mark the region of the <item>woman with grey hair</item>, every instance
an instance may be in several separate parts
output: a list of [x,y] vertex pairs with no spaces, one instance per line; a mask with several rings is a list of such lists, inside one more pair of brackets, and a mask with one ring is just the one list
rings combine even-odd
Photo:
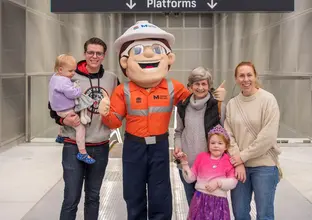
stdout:
[[[182,151],[188,155],[188,162],[191,167],[195,159],[198,154],[207,150],[207,134],[212,128],[218,124],[224,125],[223,124],[225,117],[225,106],[216,100],[211,92],[213,82],[211,73],[203,67],[196,67],[190,74],[188,78],[188,84],[193,93],[186,99],[177,105],[177,126],[175,130],[174,139],[175,148],[173,154],[176,159],[178,159],[178,153]],[[180,177],[184,187],[189,206],[195,190],[195,183],[187,184],[183,177],[181,168],[179,171]]]

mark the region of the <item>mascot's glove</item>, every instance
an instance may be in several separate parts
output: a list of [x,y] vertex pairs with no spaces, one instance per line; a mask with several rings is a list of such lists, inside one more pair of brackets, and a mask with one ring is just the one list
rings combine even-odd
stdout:
[[225,81],[223,81],[219,87],[213,92],[213,95],[215,99],[221,102],[224,101],[226,95],[226,91],[224,87]]
[[103,92],[103,97],[101,101],[100,102],[98,110],[99,112],[102,116],[107,116],[110,110],[110,99],[108,95],[104,90]]

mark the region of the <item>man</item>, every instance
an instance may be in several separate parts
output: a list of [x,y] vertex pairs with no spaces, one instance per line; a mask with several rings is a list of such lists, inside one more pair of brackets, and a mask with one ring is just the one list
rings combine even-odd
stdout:
[[[115,47],[119,54],[119,62],[123,72],[130,81],[120,85],[116,88],[111,98],[111,105],[109,111],[106,111],[107,107],[107,102],[101,102],[99,110],[103,117],[103,122],[112,129],[120,127],[124,116],[126,119],[126,130],[124,143],[122,160],[123,164],[123,176],[124,198],[127,204],[128,220],[146,220],[148,214],[148,219],[153,220],[169,220],[172,216],[172,198],[170,180],[170,176],[168,132],[168,128],[173,106],[182,100],[189,96],[190,92],[179,82],[172,79],[166,79],[170,66],[175,62],[175,55],[171,52],[171,47],[175,39],[173,35],[146,21],[139,21],[131,27],[120,37],[115,42]],[[147,212],[147,200],[149,209]]]
[[60,216],[60,220],[76,220],[77,207],[80,201],[83,181],[85,185],[85,206],[84,211],[85,219],[94,220],[98,220],[100,189],[108,161],[110,129],[101,123],[101,117],[98,111],[98,104],[103,97],[103,93],[111,95],[119,81],[114,73],[105,71],[102,64],[107,48],[106,44],[100,38],[91,38],[84,43],[84,54],[85,60],[78,62],[76,73],[72,80],[79,80],[82,91],[96,101],[88,110],[88,114],[92,121],[86,127],[86,148],[89,155],[97,161],[93,164],[89,165],[78,160],[76,157],[78,150],[75,140],[75,131],[72,127],[78,126],[80,122],[78,115],[74,114],[69,115],[65,118],[60,118],[51,108],[49,103],[50,116],[55,119],[56,123],[63,126],[61,133],[64,138],[64,145],[62,154],[63,176],[65,184],[64,197]]

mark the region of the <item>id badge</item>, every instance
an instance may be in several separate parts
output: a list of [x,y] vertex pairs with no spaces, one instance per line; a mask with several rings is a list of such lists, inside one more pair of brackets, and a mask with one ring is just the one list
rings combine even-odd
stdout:
[[149,137],[145,137],[145,141],[147,145],[152,144],[156,144],[156,137],[155,136],[151,136]]

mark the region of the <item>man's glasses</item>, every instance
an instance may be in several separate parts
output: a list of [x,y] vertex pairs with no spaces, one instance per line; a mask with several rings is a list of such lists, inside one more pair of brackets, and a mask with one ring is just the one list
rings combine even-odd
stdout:
[[86,54],[91,57],[93,57],[95,55],[98,57],[103,57],[105,53],[103,52],[88,51],[86,51]]

